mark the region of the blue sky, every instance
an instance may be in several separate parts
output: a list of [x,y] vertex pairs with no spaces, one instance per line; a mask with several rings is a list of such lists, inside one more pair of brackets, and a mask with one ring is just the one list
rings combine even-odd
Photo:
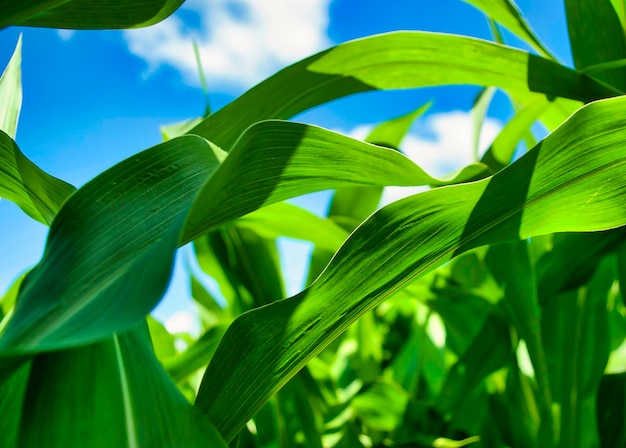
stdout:
[[[77,186],[130,155],[160,142],[159,126],[203,114],[205,98],[199,84],[192,44],[195,38],[201,51],[213,110],[218,109],[276,70],[322,49],[354,38],[396,30],[426,30],[490,38],[489,26],[479,11],[459,0],[418,1],[412,0],[392,0],[385,2],[369,0],[188,0],[181,10],[161,24],[145,29],[129,31],[63,31],[43,29],[11,28],[0,31],[0,66],[5,67],[19,35],[23,33],[23,79],[24,101],[16,139],[23,152],[45,170]],[[350,97],[300,115],[295,119],[362,137],[373,124],[412,110],[431,99],[435,101],[427,116],[415,126],[406,142],[406,152],[434,174],[441,174],[468,161],[471,132],[467,113],[478,89],[469,85],[404,91],[368,93]],[[43,248],[47,228],[29,219],[14,205],[0,200],[0,293],[21,272],[37,262]],[[517,4],[543,42],[566,64],[571,65],[562,0],[524,1]],[[511,115],[510,107],[502,95],[496,95],[483,135],[485,143],[496,134],[502,123]],[[187,305],[176,298],[187,295],[179,265],[176,283],[159,313],[162,318]],[[304,198],[300,203],[322,213],[327,194]],[[288,244],[285,253],[297,252]],[[302,263],[288,263],[300,270]],[[508,43],[520,45],[507,35]]]

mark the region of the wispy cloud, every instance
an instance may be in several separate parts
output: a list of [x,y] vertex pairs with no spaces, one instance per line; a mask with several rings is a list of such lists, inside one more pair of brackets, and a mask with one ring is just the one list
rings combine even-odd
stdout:
[[[155,70],[162,65],[169,65],[180,71],[186,81],[193,84],[198,83],[197,66],[192,44],[193,40],[197,42],[208,83],[212,89],[220,88],[241,89],[249,87],[283,67],[329,46],[330,42],[327,36],[329,0],[188,0],[181,11],[155,26],[143,29],[125,31],[124,36],[130,51],[147,61],[149,70]],[[190,23],[189,17],[196,17],[195,24]]]

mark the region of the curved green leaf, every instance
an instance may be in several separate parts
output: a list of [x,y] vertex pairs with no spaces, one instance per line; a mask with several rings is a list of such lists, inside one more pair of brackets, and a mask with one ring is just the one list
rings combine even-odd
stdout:
[[267,205],[304,194],[327,189],[359,185],[395,186],[441,185],[484,176],[489,170],[482,164],[471,165],[451,180],[437,179],[429,175],[399,152],[366,143],[314,126],[274,120],[270,120],[253,125],[241,136],[220,168],[201,189],[188,216],[181,242],[189,242],[214,227]]
[[195,447],[204,446],[227,447],[211,423],[202,419],[178,390],[158,363],[152,350],[146,328],[142,325],[134,330],[85,347],[39,355],[33,359],[27,381],[18,433],[18,447],[108,447],[133,448],[155,446],[173,448],[183,446]]
[[4,331],[0,344],[3,350],[13,351],[25,346],[35,350],[91,342],[136,324],[140,316],[148,313],[163,294],[168,283],[174,254],[185,217],[195,194],[211,172],[218,166],[223,155],[219,149],[210,147],[206,140],[193,136],[184,136],[164,143],[127,159],[89,182],[68,200],[52,224],[43,258],[24,280],[13,316]]
[[[249,312],[236,319],[228,330],[208,367],[195,403],[216,426],[226,440],[230,440],[262,404],[310,360],[360,316],[399,290],[411,280],[446,262],[455,255],[484,244],[527,238],[535,235],[567,231],[596,231],[626,225],[626,210],[623,199],[626,192],[626,159],[622,151],[626,136],[622,123],[626,120],[625,97],[590,104],[583,108],[555,132],[517,161],[492,177],[476,182],[431,190],[392,204],[376,212],[355,231],[338,252],[324,272],[308,289],[293,297]],[[234,402],[228,399],[234,392],[247,399]]]
[[154,147],[124,161],[89,182],[67,201],[52,225],[42,260],[26,278],[15,311],[0,340],[0,351],[13,354],[61,348],[92,342],[128,328],[144,317],[159,300],[166,288],[176,247],[226,222],[244,215],[266,205],[305,193],[349,185],[410,185],[439,182],[397,151],[368,144],[317,127],[278,121],[261,122],[249,129],[222,163],[223,152],[198,136],[183,136]]
[[0,29],[12,25],[73,29],[119,29],[149,26],[165,19],[181,6],[184,0],[141,0],[130,2],[123,0],[24,0],[17,2],[10,0],[0,0],[0,10],[2,14],[0,20]]
[[13,202],[32,218],[45,224],[49,225],[67,198],[74,192],[75,188],[69,184],[46,173],[25,157],[15,142],[5,133],[0,130],[0,196]]
[[271,118],[286,119],[317,105],[355,93],[383,89],[399,89],[452,84],[471,84],[501,87],[523,104],[533,102],[538,96],[531,92],[579,100],[585,102],[621,93],[591,78],[550,61],[517,49],[469,37],[423,32],[395,32],[360,39],[342,44],[301,61],[277,73],[209,117],[192,129],[190,133],[203,136],[228,151],[246,128],[256,122]]

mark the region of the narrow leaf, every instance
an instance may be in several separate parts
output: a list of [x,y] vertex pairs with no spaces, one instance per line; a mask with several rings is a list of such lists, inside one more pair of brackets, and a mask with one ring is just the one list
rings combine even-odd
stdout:
[[[599,64],[626,58],[626,44],[620,19],[610,0],[566,0],[565,4],[570,40],[574,62],[577,69],[581,69]],[[596,77],[620,89],[626,88],[626,81],[624,77],[626,73],[626,68],[597,73]]]
[[0,129],[14,139],[16,135],[17,125],[22,103],[21,66],[21,58],[22,36],[20,35],[13,54],[0,79]]
[[468,3],[479,9],[489,17],[503,26],[530,45],[541,54],[546,57],[554,59],[547,48],[545,47],[535,34],[528,23],[523,18],[516,4],[511,0],[462,0]]
[[0,130],[0,196],[13,202],[32,218],[45,224],[50,224],[65,201],[73,192],[75,188],[69,184],[46,173],[25,157],[15,142],[5,133]]

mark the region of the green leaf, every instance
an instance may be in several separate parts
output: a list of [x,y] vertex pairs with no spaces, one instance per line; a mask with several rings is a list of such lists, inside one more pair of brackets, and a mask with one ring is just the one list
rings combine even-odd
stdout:
[[[621,151],[626,140],[624,97],[590,104],[583,108],[546,139],[513,164],[488,179],[428,191],[392,204],[376,212],[353,233],[313,285],[298,295],[242,315],[229,328],[206,371],[196,403],[229,441],[261,405],[301,368],[360,316],[392,295],[410,281],[444,263],[455,255],[477,246],[555,232],[604,230],[626,224],[626,210],[623,206],[623,197],[626,190],[626,160]],[[228,399],[235,392],[246,399],[234,403]]]
[[[610,0],[566,0],[565,5],[567,16],[569,34],[574,62],[577,69],[584,69],[591,66],[626,58],[626,43],[624,37],[624,31],[617,13]],[[626,81],[624,77],[626,73],[626,68],[599,73],[595,75],[598,79],[602,80],[619,89],[626,89]]]
[[260,209],[237,220],[234,225],[239,228],[248,228],[253,230],[261,236],[268,239],[274,239],[280,236],[312,242],[315,246],[334,253],[348,236],[348,232],[329,219],[322,218],[300,207],[285,202],[281,202]]
[[407,403],[409,398],[408,394],[398,385],[392,381],[381,378],[366,387],[351,400],[351,407],[354,411],[356,416],[362,420],[364,424],[372,430],[379,431],[394,431],[400,423]]
[[626,414],[625,410],[626,396],[626,373],[610,375],[604,375],[601,380],[597,396],[597,415],[598,425],[601,447],[608,448],[622,446],[626,445]]
[[5,133],[0,130],[0,196],[13,202],[32,218],[45,224],[49,225],[67,198],[74,192],[75,188],[69,184],[46,173],[25,157],[15,142]]
[[164,367],[173,380],[177,382],[182,381],[190,375],[208,364],[214,353],[229,323],[230,322],[226,321],[208,329],[204,334],[179,356],[172,357],[164,363]]
[[383,89],[398,89],[451,84],[471,84],[501,87],[523,105],[534,102],[538,97],[537,93],[574,99],[586,102],[619,94],[617,90],[553,62],[520,50],[468,37],[424,32],[395,32],[347,42],[299,62],[277,73],[203,121],[190,132],[207,138],[228,152],[246,128],[259,121],[271,118],[286,119],[317,105],[355,93]]
[[480,143],[481,131],[490,105],[493,97],[496,91],[492,86],[481,90],[474,100],[474,104],[471,110],[471,114],[473,127],[473,161],[479,161]]
[[320,418],[316,415],[314,405],[316,401],[316,397],[307,389],[305,380],[303,380],[303,374],[299,374],[284,387],[277,396],[277,400],[280,413],[283,417],[285,428],[285,434],[288,439],[288,446],[298,446],[301,444],[307,448],[322,448],[321,423]]
[[444,415],[456,413],[465,400],[473,393],[475,388],[483,381],[486,376],[507,365],[511,361],[514,348],[509,328],[506,321],[497,308],[491,312],[465,352],[448,372],[444,385],[438,398],[438,407]]
[[42,260],[28,275],[23,284],[13,316],[4,331],[0,345],[5,352],[33,351],[78,345],[104,338],[137,324],[149,312],[162,296],[168,283],[174,254],[185,217],[195,193],[220,162],[221,152],[199,137],[185,136],[167,142],[138,154],[108,170],[85,185],[65,203],[52,225]]
[[511,32],[523,40],[544,56],[554,59],[547,48],[541,42],[530,27],[523,18],[516,4],[510,0],[462,0],[468,3],[479,9],[490,18],[504,26]]
[[39,355],[33,359],[24,400],[24,407],[19,429],[19,447],[125,447],[134,448],[152,446],[168,447],[191,446],[226,446],[210,423],[202,419],[179,392],[160,366],[153,353],[145,325],[134,330],[85,347]]
[[0,411],[4,417],[0,421],[0,444],[4,447],[9,448],[18,447],[17,443],[20,426],[20,421],[22,417],[24,400],[27,390],[27,385],[32,363],[29,361],[24,363],[19,367],[15,371],[9,378],[3,379],[0,383]]
[[598,264],[605,255],[617,249],[625,234],[626,229],[621,229],[612,230],[590,234],[585,233],[575,234],[555,235],[552,250],[543,254],[537,262],[536,267],[537,273],[539,302],[543,304],[560,293],[578,288],[588,282],[594,273]]
[[436,179],[429,175],[403,155],[396,151],[365,143],[315,126],[272,120],[252,125],[239,139],[218,171],[211,177],[198,194],[187,220],[182,242],[189,242],[212,228],[264,206],[300,195],[327,189],[359,185],[383,186],[442,185],[486,173],[486,166],[476,164],[452,180]]
[[496,137],[489,148],[480,161],[490,167],[494,172],[500,170],[510,163],[515,153],[518,144],[530,131],[532,124],[550,108],[555,104],[544,98],[539,98],[534,102],[516,113],[516,114],[504,127]]
[[494,306],[481,297],[474,295],[465,290],[445,289],[434,289],[435,297],[425,303],[440,316],[445,323],[446,335],[446,348],[460,356],[464,354],[482,329],[490,314],[494,312]]
[[22,37],[20,33],[15,50],[0,79],[0,115],[0,130],[2,130],[14,140],[17,130],[17,125],[22,103],[21,66],[21,57]]
[[175,336],[169,333],[162,323],[150,316],[148,316],[147,321],[153,348],[157,359],[161,362],[174,357],[177,355],[177,351],[175,347]]
[[203,120],[200,118],[194,118],[179,122],[166,125],[160,127],[161,134],[164,141],[186,134],[186,133]]
[[432,103],[428,102],[415,110],[409,113],[384,122],[376,126],[368,135],[365,140],[370,143],[397,149],[399,149],[402,141],[417,118],[421,116],[431,107]]
[[67,201],[51,227],[44,257],[28,276],[18,299],[18,305],[0,340],[0,350],[16,354],[74,346],[95,341],[131,327],[151,310],[165,291],[170,274],[175,248],[229,221],[269,204],[310,192],[349,185],[413,185],[417,183],[440,183],[404,156],[396,151],[361,142],[317,127],[278,121],[267,121],[251,127],[224,161],[225,153],[198,136],[183,136],[146,150],[120,163],[89,182]]
[[0,0],[0,10],[2,14],[0,21],[0,29],[12,25],[73,29],[118,29],[144,27],[157,23],[165,19],[181,6],[184,0],[140,0],[131,2],[120,0],[25,0],[18,2],[7,0]]
[[[545,352],[542,344],[541,323],[541,312],[539,306],[536,277],[528,253],[528,243],[524,241],[513,243],[508,243],[491,246],[487,252],[486,260],[494,276],[504,291],[504,299],[500,302],[504,308],[508,310],[520,338],[525,341],[529,356],[532,363],[539,390],[541,410],[541,422],[547,429],[548,433],[553,434],[552,407],[552,399]],[[597,234],[586,234],[592,236]]]
[[611,339],[609,331],[609,317],[607,309],[607,298],[615,277],[613,260],[605,259],[587,285],[576,290],[561,294],[553,298],[543,307],[541,327],[546,358],[554,401],[560,404],[559,421],[559,435],[560,447],[591,447],[598,446],[598,434],[595,404],[596,394],[609,357]]

